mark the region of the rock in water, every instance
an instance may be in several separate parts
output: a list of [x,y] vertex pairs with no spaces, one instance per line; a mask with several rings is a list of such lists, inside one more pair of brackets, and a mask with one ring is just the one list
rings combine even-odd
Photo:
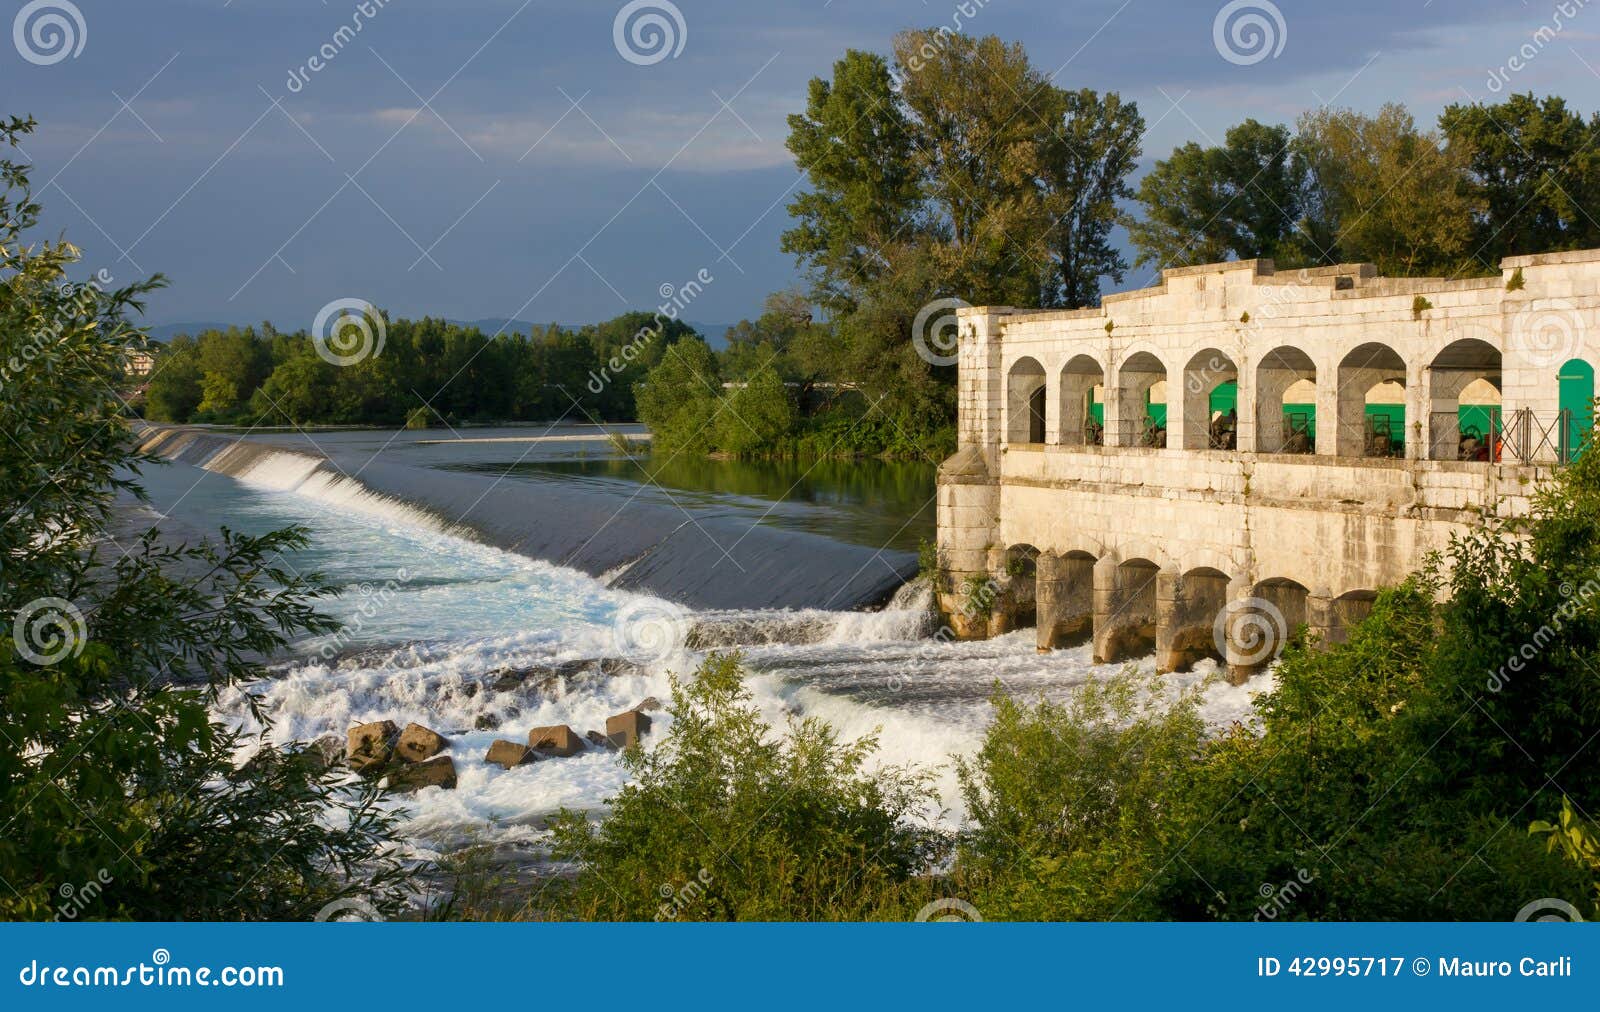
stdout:
[[582,740],[569,725],[548,726],[531,729],[528,738],[528,746],[537,751],[560,757],[567,757],[582,751],[584,747]]
[[617,748],[626,748],[638,743],[643,734],[649,730],[651,722],[648,716],[637,710],[630,710],[607,718],[606,735]]
[[632,708],[633,710],[641,713],[645,713],[662,710],[664,705],[655,697],[652,696],[645,699]]
[[536,761],[540,756],[529,747],[521,743],[504,740],[496,740],[490,745],[485,759],[487,763],[499,765],[506,769]]
[[614,751],[616,747],[608,736],[597,730],[590,730],[585,736],[587,741],[594,746],[610,751]]
[[419,763],[437,755],[449,746],[448,740],[430,729],[416,723],[410,723],[400,735],[395,750],[401,760],[408,763]]
[[346,756],[350,766],[359,772],[375,770],[387,764],[392,758],[394,745],[398,736],[398,728],[391,719],[359,725],[348,730]]
[[391,770],[381,784],[387,790],[398,793],[412,792],[427,787],[436,786],[446,789],[454,789],[458,781],[453,759],[449,756],[438,756],[422,762],[397,766]]

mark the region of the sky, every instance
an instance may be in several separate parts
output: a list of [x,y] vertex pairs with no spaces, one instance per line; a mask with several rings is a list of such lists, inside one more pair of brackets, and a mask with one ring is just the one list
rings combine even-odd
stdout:
[[[149,301],[149,323],[272,321],[281,330],[309,329],[319,309],[340,298],[373,302],[395,315],[585,323],[660,304],[697,277],[711,278],[681,312],[690,321],[728,323],[758,314],[765,294],[798,283],[797,264],[779,248],[788,203],[806,183],[784,146],[787,115],[803,110],[807,84],[851,48],[887,52],[897,30],[942,26],[1024,42],[1032,61],[1063,87],[1116,91],[1136,101],[1148,124],[1142,168],[1189,140],[1211,143],[1244,117],[1278,123],[1325,104],[1371,111],[1399,100],[1430,126],[1445,105],[1525,91],[1560,94],[1586,115],[1600,109],[1600,0],[1233,0],[883,0],[583,0],[7,0],[13,35],[0,43],[0,114],[34,115],[41,126],[22,148],[34,168],[47,236],[62,233],[84,250],[83,272],[122,283],[160,271],[171,285]],[[1128,276],[1124,289],[1156,281],[1147,269]]]

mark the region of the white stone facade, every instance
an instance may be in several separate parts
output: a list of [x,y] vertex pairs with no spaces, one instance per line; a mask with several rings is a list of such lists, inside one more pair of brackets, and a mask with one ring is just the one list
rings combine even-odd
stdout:
[[[1041,650],[1080,633],[1093,635],[1097,656],[1110,661],[1153,645],[1165,670],[1216,652],[1210,632],[1217,613],[1229,611],[1219,630],[1271,611],[1335,640],[1379,588],[1399,581],[1490,511],[1524,512],[1530,486],[1581,446],[1589,422],[1557,379],[1600,366],[1600,250],[1507,259],[1499,277],[1458,280],[1382,278],[1370,264],[1278,272],[1265,260],[1169,269],[1156,287],[1106,297],[1100,309],[1027,313],[994,306],[959,311],[959,451],[939,472],[939,544],[945,577],[940,602],[964,635],[993,635],[1036,613]],[[1237,419],[1213,417],[1211,393],[1225,382],[1237,383]],[[1291,431],[1305,422],[1284,414],[1285,394],[1314,405],[1314,439]],[[1463,437],[1462,403],[1471,403],[1500,439]],[[1368,404],[1403,403],[1404,418],[1368,420]],[[1146,420],[1165,385],[1166,432]],[[1215,645],[1239,671],[1249,666],[1226,637]],[[975,589],[987,581],[996,604],[972,604]],[[1103,405],[1103,426],[1090,421],[1095,401]]]

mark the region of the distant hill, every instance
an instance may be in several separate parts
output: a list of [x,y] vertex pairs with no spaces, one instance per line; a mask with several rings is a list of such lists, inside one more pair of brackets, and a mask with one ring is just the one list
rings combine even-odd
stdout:
[[[159,342],[166,342],[179,335],[193,335],[209,330],[225,330],[234,324],[210,321],[167,324],[150,328],[150,337]],[[475,320],[450,320],[446,321],[462,326],[475,327],[490,335],[504,330],[525,333],[533,326],[530,322],[503,318],[486,318]],[[724,324],[712,324],[691,322],[690,325],[703,335],[714,349],[720,349],[726,346],[726,334],[732,325]],[[580,325],[572,324],[568,326],[576,330]],[[236,324],[242,326],[254,325],[254,321],[250,324]]]

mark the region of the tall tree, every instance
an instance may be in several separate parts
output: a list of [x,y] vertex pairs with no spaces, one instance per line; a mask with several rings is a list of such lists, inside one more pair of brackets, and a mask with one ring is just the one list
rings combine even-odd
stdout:
[[1482,202],[1468,191],[1464,151],[1444,145],[1440,134],[1419,131],[1410,113],[1398,104],[1388,104],[1374,117],[1348,110],[1320,109],[1304,114],[1298,123],[1297,152],[1308,167],[1309,186],[1318,191],[1331,220],[1339,259],[1372,261],[1382,273],[1402,276],[1448,273],[1471,269],[1474,215]]
[[1475,189],[1485,203],[1474,238],[1481,259],[1490,264],[1505,256],[1600,246],[1600,114],[1586,121],[1555,95],[1541,100],[1530,94],[1512,96],[1497,105],[1457,104],[1446,108],[1439,123],[1452,148],[1463,149]]
[[1060,287],[1046,294],[1044,304],[1076,309],[1098,304],[1102,275],[1120,284],[1129,266],[1110,236],[1117,225],[1130,225],[1131,219],[1118,204],[1135,196],[1127,180],[1142,153],[1140,142],[1146,125],[1135,103],[1125,101],[1117,94],[1084,89],[1063,94],[1065,110],[1062,124],[1045,135],[1043,166],[1050,242],[1056,256]]
[[797,255],[808,270],[818,302],[836,311],[849,311],[859,288],[889,268],[891,247],[912,239],[918,229],[920,194],[910,126],[895,93],[886,60],[874,54],[852,50],[834,65],[832,79],[812,79],[805,113],[788,116],[790,134],[786,144],[810,182],[810,190],[798,195],[788,207],[797,224],[783,235],[783,250]]
[[1272,257],[1292,264],[1305,256],[1297,235],[1301,225],[1304,168],[1291,153],[1291,136],[1287,126],[1266,126],[1251,118],[1227,131],[1223,146],[1206,148],[1193,141],[1176,149],[1170,158],[1158,161],[1137,190],[1146,216],[1130,228],[1130,235],[1139,252],[1137,264],[1175,267],[1240,258]]

